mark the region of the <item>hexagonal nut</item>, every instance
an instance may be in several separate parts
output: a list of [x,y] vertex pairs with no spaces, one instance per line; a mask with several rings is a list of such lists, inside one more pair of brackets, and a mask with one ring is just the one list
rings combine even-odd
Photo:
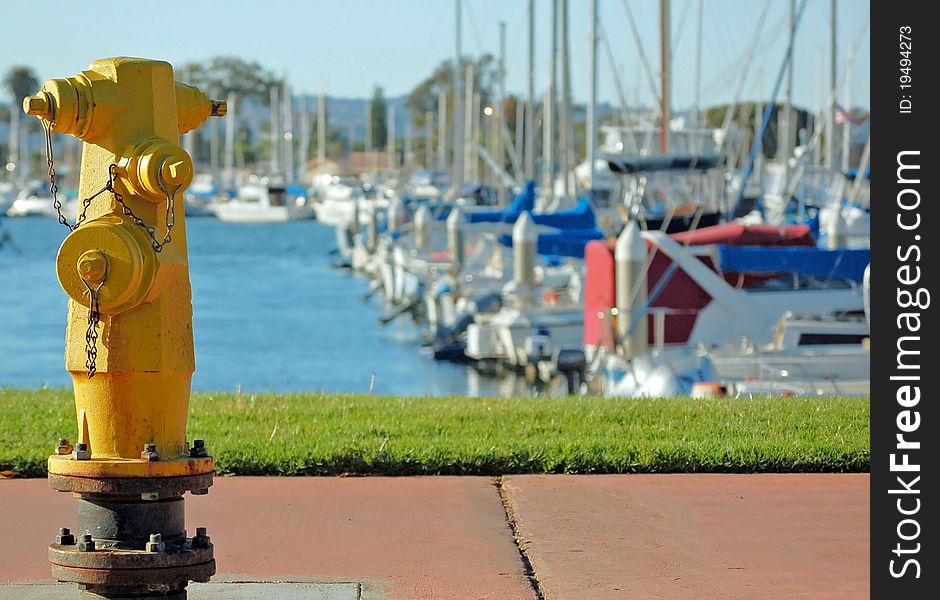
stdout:
[[68,528],[60,528],[58,533],[55,538],[55,544],[60,545],[74,545],[76,540],[74,536]]
[[72,458],[75,460],[91,460],[91,452],[88,447],[86,443],[78,443],[72,453]]
[[82,552],[93,551],[96,549],[94,540],[90,534],[83,534],[81,538],[77,545],[78,546],[78,550]]
[[148,552],[165,552],[165,544],[162,540],[162,534],[151,534],[149,540],[145,545],[145,550]]
[[73,451],[73,446],[67,438],[59,438],[55,451],[57,455],[63,456],[71,454]]
[[198,439],[193,441],[193,446],[190,450],[190,457],[208,457],[208,450],[204,440]]
[[156,450],[156,444],[146,444],[143,449],[141,453],[141,458],[150,462],[155,462],[159,460],[159,455]]
[[192,539],[191,546],[194,548],[207,548],[210,546],[210,542],[211,538],[207,534],[207,529],[204,527],[196,527],[196,533]]

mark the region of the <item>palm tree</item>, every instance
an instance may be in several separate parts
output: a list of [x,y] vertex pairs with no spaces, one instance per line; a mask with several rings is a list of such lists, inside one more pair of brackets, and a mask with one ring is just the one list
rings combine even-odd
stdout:
[[9,162],[14,165],[19,161],[21,155],[20,140],[19,112],[24,98],[38,90],[39,82],[33,70],[29,67],[20,65],[11,67],[4,76],[3,85],[11,95],[13,100],[10,117],[10,136],[7,150]]
[[39,87],[39,81],[33,69],[27,66],[20,65],[11,67],[4,76],[3,85],[10,94],[14,102],[14,109],[21,105],[24,98],[36,92]]

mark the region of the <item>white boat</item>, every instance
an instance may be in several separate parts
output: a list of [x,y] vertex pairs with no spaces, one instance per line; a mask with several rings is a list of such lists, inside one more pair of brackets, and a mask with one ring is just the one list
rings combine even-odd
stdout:
[[356,213],[356,205],[363,197],[362,187],[357,180],[350,178],[344,178],[333,175],[326,174],[320,176],[317,187],[320,198],[316,205],[316,218],[319,222],[332,226],[346,226]]
[[728,383],[741,393],[771,393],[777,390],[795,394],[848,393],[870,394],[870,349],[867,341],[870,334],[868,325],[862,317],[817,317],[796,316],[788,312],[781,319],[776,329],[774,339],[770,344],[758,345],[746,339],[736,348],[727,347],[710,350],[708,354],[719,380]]
[[[53,199],[44,183],[37,182],[20,191],[5,213],[10,217],[21,217],[36,216],[56,218],[58,216]],[[69,201],[61,196],[62,212],[68,219],[74,219],[77,205],[75,201]]]
[[255,223],[277,223],[314,218],[313,208],[307,205],[306,195],[292,194],[286,186],[271,183],[264,178],[250,182],[239,189],[236,197],[227,201],[214,203],[211,208],[219,220],[230,222]]
[[[819,381],[836,382],[856,381],[867,367],[867,359],[858,342],[868,329],[864,322],[832,318],[836,315],[861,313],[863,307],[861,289],[854,279],[843,279],[839,276],[815,278],[799,275],[775,264],[782,276],[745,285],[745,274],[761,272],[751,269],[737,269],[721,260],[725,246],[713,245],[687,246],[659,232],[643,232],[643,238],[658,254],[662,267],[652,266],[650,272],[681,273],[677,281],[656,279],[657,305],[644,308],[652,317],[650,349],[634,356],[614,351],[616,335],[607,311],[614,303],[597,295],[598,286],[588,289],[585,296],[601,298],[584,310],[600,319],[591,323],[591,336],[586,336],[586,354],[594,359],[592,370],[599,385],[594,389],[610,396],[651,396],[691,394],[695,384],[725,379],[746,382],[770,377],[773,373],[790,376],[799,373],[800,382]],[[825,358],[814,339],[845,341],[852,349],[831,347]],[[823,257],[824,252],[808,246],[801,252],[818,253],[818,260],[843,262],[843,255]],[[806,316],[797,322],[789,316],[795,306]],[[615,275],[601,268],[598,284]],[[742,227],[732,223],[713,231]],[[750,349],[750,353],[742,351],[742,341]],[[719,271],[716,266],[724,264],[727,270]],[[844,262],[852,260],[846,250]],[[595,280],[589,271],[589,286]],[[824,388],[807,386],[814,391]]]

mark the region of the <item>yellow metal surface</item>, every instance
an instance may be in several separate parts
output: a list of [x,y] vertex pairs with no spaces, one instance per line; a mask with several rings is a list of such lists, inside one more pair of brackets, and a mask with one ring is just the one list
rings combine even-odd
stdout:
[[92,478],[97,477],[115,478],[120,477],[170,477],[205,474],[213,471],[214,466],[212,457],[194,458],[182,458],[149,462],[144,460],[116,459],[110,460],[98,458],[86,461],[75,461],[69,456],[51,455],[48,461],[48,471],[53,474]]
[[[25,99],[23,110],[50,123],[52,132],[67,133],[84,140],[79,191],[80,199],[94,195],[108,182],[111,165],[118,165],[114,188],[134,214],[156,230],[156,238],[161,241],[166,230],[167,193],[175,197],[173,241],[156,253],[145,231],[128,217],[110,192],[97,196],[87,208],[86,220],[64,240],[57,258],[57,274],[69,300],[65,360],[73,381],[80,441],[89,445],[90,461],[55,455],[50,458],[50,471],[64,475],[113,477],[128,476],[175,476],[212,471],[212,458],[188,459],[185,435],[191,380],[194,369],[191,292],[188,273],[183,194],[193,177],[192,160],[178,144],[178,135],[197,127],[209,116],[225,114],[224,103],[211,101],[199,89],[174,81],[172,66],[166,62],[124,57],[99,60],[77,76],[47,81],[38,95]],[[100,318],[95,376],[87,376],[86,334],[91,291],[99,293]],[[145,444],[156,444],[161,461],[149,462],[139,458]]]

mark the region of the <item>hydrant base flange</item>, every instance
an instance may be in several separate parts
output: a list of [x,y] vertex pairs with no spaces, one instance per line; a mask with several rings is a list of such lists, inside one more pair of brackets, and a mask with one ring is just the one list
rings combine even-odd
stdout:
[[154,461],[135,459],[102,459],[92,455],[91,460],[75,460],[70,456],[51,455],[48,460],[48,473],[53,474],[92,478],[167,478],[198,475],[212,473],[214,469],[214,460],[212,456],[179,458]]
[[178,496],[186,492],[203,493],[212,485],[214,472],[178,477],[129,477],[107,478],[83,477],[56,474],[50,472],[48,476],[49,486],[58,491],[78,493],[108,494],[119,495],[135,495],[147,493],[157,493],[161,497]]
[[215,566],[212,544],[205,548],[184,547],[160,552],[152,552],[129,550],[98,550],[83,552],[77,550],[75,545],[66,546],[53,544],[49,548],[49,560],[55,568],[64,569],[60,578],[54,569],[54,574],[58,579],[90,585],[128,585],[137,583],[149,585],[171,585],[185,580],[206,581],[214,574]]

